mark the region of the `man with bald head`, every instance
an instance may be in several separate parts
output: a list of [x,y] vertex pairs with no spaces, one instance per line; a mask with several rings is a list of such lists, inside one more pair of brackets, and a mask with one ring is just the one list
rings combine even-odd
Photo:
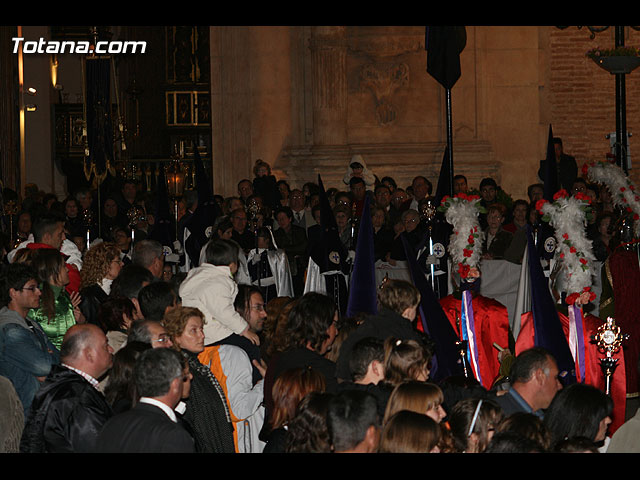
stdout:
[[105,375],[112,365],[113,352],[103,331],[93,324],[82,324],[71,327],[64,336],[60,352],[60,365],[54,365],[50,373],[33,400],[21,441],[20,451],[28,453],[65,452],[89,453],[94,451],[97,436],[103,425],[112,415],[112,411],[98,387],[99,379]]

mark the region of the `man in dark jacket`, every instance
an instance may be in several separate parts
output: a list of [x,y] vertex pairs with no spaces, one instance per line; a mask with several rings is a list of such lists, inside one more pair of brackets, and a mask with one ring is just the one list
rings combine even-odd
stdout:
[[417,308],[420,301],[420,294],[416,287],[407,281],[395,279],[388,279],[378,294],[379,309],[377,314],[369,317],[350,334],[342,344],[336,366],[336,376],[343,380],[352,381],[352,374],[349,364],[353,346],[360,340],[367,337],[377,338],[383,341],[390,337],[402,340],[415,340],[421,344],[424,344],[422,335],[414,328],[412,323],[416,316]]
[[65,452],[89,453],[94,451],[97,436],[103,425],[112,415],[112,411],[103,394],[97,389],[98,381],[111,367],[113,349],[109,346],[106,336],[100,328],[90,323],[72,326],[65,335],[60,352],[61,365],[54,365],[51,372],[34,398],[21,442],[20,451],[30,453]]
[[99,453],[195,453],[194,440],[179,420],[174,410],[183,397],[190,384],[191,374],[183,368],[181,355],[177,351],[170,349],[151,349],[142,353],[134,368],[133,375],[137,391],[141,398],[134,408],[115,416],[108,420],[99,434],[96,448]]

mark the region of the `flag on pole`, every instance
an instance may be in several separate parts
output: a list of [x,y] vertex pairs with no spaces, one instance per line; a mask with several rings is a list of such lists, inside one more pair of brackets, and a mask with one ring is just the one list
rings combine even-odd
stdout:
[[154,217],[155,222],[152,230],[148,238],[159,241],[164,246],[171,246],[176,232],[172,232],[172,222],[171,209],[169,201],[167,185],[164,168],[161,165],[158,170]]
[[555,193],[561,188],[558,172],[558,167],[555,154],[555,150],[553,142],[553,134],[551,125],[549,125],[548,138],[545,163],[543,173],[544,171],[544,198],[551,202]]
[[434,344],[434,357],[432,361],[431,377],[436,381],[440,381],[450,376],[459,375],[462,371],[461,360],[457,343],[459,339],[456,334],[441,306],[439,301],[426,278],[425,273],[419,265],[416,258],[416,253],[402,233],[401,237],[413,283],[420,292],[421,299],[418,311],[423,329],[429,336]]
[[359,228],[353,268],[350,282],[348,303],[347,308],[346,315],[350,317],[358,313],[377,314],[377,290],[375,274],[374,236],[370,212],[370,198],[366,195]]
[[201,248],[209,241],[209,235],[207,235],[207,230],[214,225],[216,219],[220,214],[220,208],[214,198],[210,180],[205,169],[197,147],[197,143],[194,141],[194,167],[196,175],[196,186],[198,194],[198,204],[192,216],[184,227],[189,230],[189,235],[184,244],[185,252],[189,257],[190,261],[193,266],[198,266]]
[[453,196],[452,185],[452,176],[453,174],[449,160],[449,147],[446,146],[442,161],[440,172],[435,195],[435,204],[440,206],[442,199],[446,196]]
[[466,30],[464,26],[427,26],[425,36],[425,48],[427,52],[427,72],[431,75],[446,89],[451,89],[457,81],[461,75],[460,54],[466,45]]
[[538,256],[535,249],[531,227],[527,225],[528,248],[527,249],[530,278],[532,311],[534,334],[534,345],[545,348],[554,356],[560,372],[566,372],[564,379],[565,384],[576,383],[575,362],[562,327],[554,299],[548,285],[548,280],[544,273]]

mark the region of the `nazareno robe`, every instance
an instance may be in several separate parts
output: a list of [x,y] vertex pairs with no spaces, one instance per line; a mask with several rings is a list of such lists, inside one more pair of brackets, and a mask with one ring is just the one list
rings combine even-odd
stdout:
[[[498,350],[493,346],[493,342],[506,349],[509,343],[509,321],[507,308],[497,301],[491,298],[476,295],[472,299],[472,304],[475,328],[477,337],[478,357],[481,381],[483,387],[490,389],[499,372],[500,364],[498,360]],[[461,334],[457,319],[461,318],[462,300],[454,295],[449,295],[439,300],[442,308],[458,336]]]

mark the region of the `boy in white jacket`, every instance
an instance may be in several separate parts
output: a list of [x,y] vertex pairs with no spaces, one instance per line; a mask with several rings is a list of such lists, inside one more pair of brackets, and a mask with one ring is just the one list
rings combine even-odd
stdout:
[[234,309],[234,301],[238,291],[238,287],[233,277],[238,269],[238,258],[239,246],[234,242],[230,240],[219,239],[208,243],[206,250],[206,262],[189,271],[187,276],[180,286],[179,292],[183,306],[195,307],[199,309],[205,314],[206,322],[204,328],[206,346],[224,339],[233,333],[244,336],[258,346],[260,337],[249,330],[249,325],[239,313]]

